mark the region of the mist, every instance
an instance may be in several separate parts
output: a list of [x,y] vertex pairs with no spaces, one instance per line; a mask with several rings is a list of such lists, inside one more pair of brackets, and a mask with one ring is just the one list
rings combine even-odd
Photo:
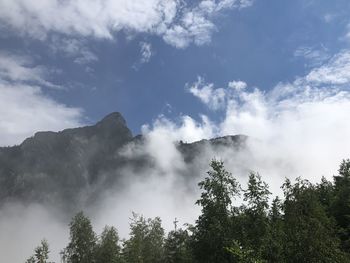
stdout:
[[[299,176],[317,183],[323,175],[330,180],[337,170],[341,160],[350,157],[350,124],[348,116],[350,109],[350,92],[344,83],[335,83],[331,77],[330,67],[338,66],[349,54],[338,54],[330,62],[302,77],[298,77],[292,83],[279,83],[268,92],[264,92],[256,87],[251,87],[243,81],[232,81],[225,87],[217,87],[200,76],[194,83],[186,85],[187,91],[199,99],[212,111],[222,116],[221,121],[217,122],[202,114],[199,119],[186,115],[181,115],[175,120],[161,115],[153,123],[142,126],[143,142],[126,145],[118,154],[126,157],[139,156],[148,156],[153,164],[140,171],[129,165],[123,171],[121,187],[103,192],[103,198],[95,205],[80,208],[91,218],[96,232],[100,233],[106,224],[116,226],[122,238],[127,238],[129,231],[129,218],[134,211],[147,217],[161,216],[165,230],[172,230],[175,217],[182,223],[194,223],[201,209],[193,203],[201,196],[197,184],[206,174],[211,159],[215,158],[224,161],[226,169],[234,175],[244,188],[250,171],[259,172],[268,184],[273,195],[281,195],[280,187],[286,178],[293,179]],[[63,216],[53,207],[47,207],[37,204],[27,205],[10,203],[3,206],[0,212],[0,246],[3,250],[0,256],[0,262],[22,262],[31,255],[42,238],[46,238],[50,244],[51,260],[59,262],[59,252],[68,244],[69,230],[67,217]],[[214,148],[208,143],[190,164],[186,164],[176,145],[181,140],[188,143],[215,137],[242,134],[249,136],[245,148],[240,150],[224,147]],[[328,79],[321,78],[327,73]]]

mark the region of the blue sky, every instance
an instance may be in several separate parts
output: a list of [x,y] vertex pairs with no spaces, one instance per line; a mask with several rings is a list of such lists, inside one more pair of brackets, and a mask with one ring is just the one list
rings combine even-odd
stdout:
[[[37,131],[50,130],[55,131],[95,123],[110,112],[120,111],[135,135],[141,133],[146,137],[143,145],[129,145],[115,154],[150,156],[155,163],[146,171],[149,180],[133,180],[135,171],[130,172],[130,191],[120,193],[127,202],[117,202],[112,198],[99,215],[103,215],[103,225],[109,217],[112,225],[121,218],[128,218],[131,211],[156,213],[145,216],[160,216],[171,224],[175,216],[189,223],[197,216],[186,220],[193,212],[193,200],[178,187],[178,172],[187,167],[174,142],[180,140],[188,142],[225,135],[244,134],[249,136],[246,149],[241,151],[223,147],[219,153],[208,147],[198,154],[198,166],[206,167],[212,157],[224,160],[226,166],[242,183],[246,178],[247,170],[258,171],[270,186],[273,193],[279,193],[281,185],[287,177],[292,179],[301,176],[318,183],[323,175],[332,180],[342,159],[350,157],[350,0],[344,0],[135,0],[0,0],[0,146],[19,144]],[[36,237],[19,253],[9,248],[6,255],[21,257],[28,254],[44,235],[54,242],[65,232],[54,226],[55,220],[37,208],[25,207],[18,213],[11,212],[13,225],[2,224],[4,230],[17,233],[14,247],[7,238],[5,246],[15,248],[28,241],[27,236]],[[66,241],[66,236],[61,244],[53,244],[53,251],[60,251]],[[34,228],[36,233],[27,234]],[[34,221],[34,227],[27,226]]]
[[[104,1],[93,0],[83,1],[36,1],[29,4],[24,0],[0,0],[0,81],[1,86],[0,109],[3,118],[0,122],[1,145],[18,143],[38,130],[54,130],[94,123],[110,112],[118,111],[123,114],[134,134],[140,133],[143,124],[153,125],[159,118],[164,118],[180,126],[184,116],[189,116],[201,126],[201,116],[206,115],[211,122],[219,124],[229,117],[227,107],[208,107],[209,101],[190,90],[196,83],[201,84],[200,89],[211,83],[211,89],[227,89],[229,81],[241,81],[247,84],[246,91],[252,91],[257,88],[263,93],[271,91],[280,83],[290,83],[325,65],[334,65],[331,60],[350,49],[350,2],[345,0],[324,1],[302,0],[289,1],[235,0],[182,1],[172,0],[145,0],[132,3],[126,0]],[[334,83],[324,83],[323,89],[334,89]],[[341,70],[345,72],[348,61],[342,61]],[[342,83],[336,89],[347,90],[347,86]],[[233,129],[224,132],[233,133],[241,131]]]

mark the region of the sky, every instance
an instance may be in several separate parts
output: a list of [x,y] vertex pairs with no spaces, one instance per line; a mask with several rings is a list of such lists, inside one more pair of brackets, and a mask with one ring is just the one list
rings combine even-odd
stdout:
[[[112,0],[44,1],[0,0],[0,132],[0,146],[19,144],[22,140],[40,130],[56,130],[95,123],[110,112],[118,111],[122,113],[134,134],[140,134],[144,125],[151,125],[162,116],[181,126],[184,115],[200,123],[204,114],[214,123],[220,123],[228,116],[224,105],[213,106],[209,100],[215,98],[219,105],[231,90],[228,83],[241,81],[249,93],[256,89],[263,93],[268,93],[279,85],[288,85],[301,78],[305,78],[314,70],[314,78],[304,85],[315,84],[325,90],[345,89],[350,79],[348,71],[350,64],[350,3],[345,0],[324,1],[302,0],[291,1],[229,0],[182,1],[178,0],[146,0],[142,1]],[[222,89],[222,94],[209,94],[208,90]],[[240,133],[238,129],[230,129],[227,133]]]
[[[196,157],[205,165],[215,155],[224,160],[227,168],[244,181],[248,170],[258,171],[269,184],[273,193],[278,193],[285,178],[301,176],[317,183],[323,175],[330,179],[335,174],[342,159],[350,157],[350,2],[346,0],[295,0],[291,1],[271,0],[206,0],[202,1],[168,0],[50,0],[0,0],[0,147],[18,144],[38,131],[48,130],[56,131],[95,123],[111,112],[121,112],[134,135],[143,133],[147,143],[141,148],[130,149],[130,154],[140,154],[143,150],[154,158],[156,166],[149,181],[130,184],[129,201],[112,211],[119,215],[108,215],[100,220],[105,224],[107,216],[112,223],[119,216],[127,219],[130,209],[151,216],[160,215],[171,223],[179,209],[177,202],[167,210],[162,202],[173,200],[174,183],[179,169],[185,169],[183,160],[172,142],[180,140],[187,142],[227,135],[244,134],[249,136],[247,151],[237,152],[227,148],[216,154],[209,149]],[[0,218],[0,229],[7,234],[18,227],[17,222],[31,222],[48,228],[36,233],[37,240],[27,240],[30,231],[38,228],[23,226],[13,243],[22,242],[26,248],[19,257],[26,256],[45,233],[51,233],[54,241],[55,234],[62,232],[61,225],[53,225],[50,214],[38,207],[24,209],[20,206],[5,211]],[[195,197],[191,196],[181,203],[183,222],[189,222],[195,218],[192,209]],[[146,211],[143,204],[149,200],[156,203],[155,210]],[[65,233],[61,243],[52,247],[62,248],[67,238]],[[9,256],[18,251],[8,249]],[[37,220],[40,214],[46,223]],[[239,166],[245,168],[241,175]],[[9,243],[6,237],[1,243]]]

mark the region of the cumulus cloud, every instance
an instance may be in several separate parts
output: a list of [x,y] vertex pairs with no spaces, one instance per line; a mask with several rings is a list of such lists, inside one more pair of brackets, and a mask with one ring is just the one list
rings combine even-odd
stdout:
[[212,83],[205,83],[204,79],[202,77],[198,77],[197,81],[195,82],[191,85],[186,85],[190,87],[188,87],[188,91],[198,98],[204,103],[211,109],[215,110],[222,109],[225,105],[227,93],[224,88],[214,88],[214,84]]
[[81,109],[66,106],[57,102],[44,94],[43,89],[48,88],[57,88],[58,86],[46,80],[48,72],[44,67],[34,65],[32,60],[26,57],[16,56],[5,54],[0,54],[0,112],[1,116],[0,123],[0,146],[7,146],[19,143],[27,137],[32,136],[35,131],[42,130],[60,130],[69,127],[73,127],[81,124],[82,113]]
[[[313,69],[303,77],[299,77],[290,83],[280,83],[268,91],[263,91],[257,88],[249,88],[244,82],[234,81],[229,83],[226,88],[216,88],[213,83],[206,83],[202,77],[191,85],[190,91],[211,109],[216,110],[219,104],[225,111],[222,121],[216,122],[204,116],[205,121],[196,121],[189,116],[182,116],[182,122],[173,122],[162,117],[162,121],[149,130],[154,131],[161,130],[171,138],[175,134],[177,139],[184,139],[188,141],[193,141],[200,136],[207,138],[232,134],[244,134],[249,136],[248,145],[250,151],[243,153],[222,151],[218,156],[230,163],[230,159],[241,159],[240,165],[256,171],[260,171],[275,193],[280,192],[279,188],[285,177],[291,177],[302,176],[315,182],[323,175],[329,178],[335,173],[341,160],[350,156],[350,143],[348,139],[350,132],[350,124],[347,120],[350,109],[350,82],[348,78],[348,52],[343,51],[321,66]],[[191,123],[190,128],[184,133],[184,127],[189,127],[186,123]],[[229,165],[230,169],[235,170],[235,166]]]
[[37,1],[30,3],[24,0],[5,0],[0,2],[0,20],[11,30],[15,30],[22,34],[27,34],[35,38],[44,39],[50,31],[71,36],[79,35],[86,37],[90,37],[110,39],[114,38],[115,33],[121,30],[135,32],[148,33],[160,36],[168,43],[181,49],[192,43],[201,45],[208,42],[215,27],[213,20],[218,13],[230,9],[244,8],[252,4],[250,0],[204,0],[193,6],[186,1],[172,0],[151,0],[143,1],[113,0],[103,1],[99,0],[77,1],[63,1],[59,0],[49,1]]

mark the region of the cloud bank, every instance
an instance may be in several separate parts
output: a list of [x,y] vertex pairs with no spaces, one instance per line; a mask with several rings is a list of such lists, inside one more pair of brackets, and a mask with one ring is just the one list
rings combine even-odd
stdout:
[[[182,116],[177,122],[162,117],[149,129],[153,132],[161,131],[171,137],[191,142],[199,137],[206,138],[231,134],[244,134],[249,136],[249,156],[241,157],[249,163],[242,163],[243,165],[261,173],[278,193],[278,187],[285,177],[292,177],[301,176],[317,182],[323,174],[330,178],[336,171],[341,160],[350,156],[350,142],[348,138],[350,131],[350,124],[347,120],[350,109],[350,82],[348,76],[350,59],[349,51],[344,50],[319,67],[313,69],[303,77],[297,77],[292,83],[280,83],[268,91],[263,91],[256,87],[250,87],[242,81],[233,81],[227,84],[227,88],[217,87],[212,83],[207,83],[200,76],[196,82],[187,85],[186,89],[212,110],[223,113],[223,118],[217,122],[210,120],[207,116],[201,115],[201,121],[197,121],[189,116]],[[229,159],[223,152],[222,159]]]

